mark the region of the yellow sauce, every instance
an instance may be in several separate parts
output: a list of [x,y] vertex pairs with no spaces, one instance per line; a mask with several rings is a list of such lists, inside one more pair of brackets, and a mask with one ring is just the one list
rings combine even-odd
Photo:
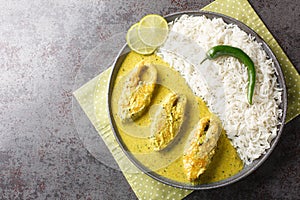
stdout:
[[[141,55],[133,52],[130,52],[125,59],[118,73],[112,95],[112,111],[117,124],[119,133],[128,150],[135,156],[138,161],[151,170],[169,179],[176,181],[185,183],[189,182],[187,179],[183,169],[182,158],[182,154],[189,139],[189,134],[200,118],[211,115],[211,113],[202,99],[195,96],[181,75],[173,69],[159,57],[155,54],[148,56]],[[158,83],[150,107],[144,115],[134,122],[130,123],[122,123],[117,115],[118,111],[118,102],[122,89],[124,78],[135,66],[141,59],[147,62],[151,62],[157,66],[158,76]],[[149,140],[150,132],[150,125],[153,115],[165,96],[171,92],[185,94],[188,100],[185,116],[185,120],[178,135],[170,145],[164,151],[154,152]],[[219,181],[227,178],[237,173],[243,168],[243,164],[236,151],[226,136],[225,131],[223,131],[219,140],[216,152],[209,167],[199,179],[199,183],[209,183]]]

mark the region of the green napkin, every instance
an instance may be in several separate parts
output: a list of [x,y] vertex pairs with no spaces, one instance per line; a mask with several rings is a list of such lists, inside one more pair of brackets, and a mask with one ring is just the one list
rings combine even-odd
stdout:
[[[108,86],[108,80],[111,69],[110,68],[93,79],[74,92],[75,97],[86,114],[108,147],[123,173],[128,182],[139,199],[182,199],[193,191],[191,190],[186,190],[172,187],[161,183],[151,178],[135,167],[125,155],[115,140],[114,136],[110,128],[109,122],[106,97]],[[296,70],[273,37],[259,18],[247,0],[217,0],[202,9],[205,10],[221,13],[235,18],[249,26],[261,36],[269,45],[277,57],[280,63],[284,73],[288,90],[288,109],[287,122],[299,114],[299,106],[300,77]]]

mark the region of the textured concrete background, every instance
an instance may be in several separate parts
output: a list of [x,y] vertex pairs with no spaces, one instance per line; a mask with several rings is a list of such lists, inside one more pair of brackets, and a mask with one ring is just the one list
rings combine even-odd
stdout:
[[[126,181],[121,172],[107,167],[97,160],[88,152],[79,138],[73,122],[72,111],[72,91],[75,77],[84,59],[93,48],[102,41],[112,36],[117,32],[125,31],[132,24],[148,13],[155,13],[166,14],[178,11],[198,9],[212,1],[205,0],[181,1],[177,0],[159,1],[143,1],[127,0],[111,1],[106,0],[84,1],[75,0],[51,1],[8,1],[0,0],[0,7],[0,154],[0,199],[136,199],[135,195]],[[300,194],[300,151],[299,144],[300,116],[287,125],[282,135],[281,140],[269,159],[253,174],[233,185],[209,191],[199,191],[193,193],[185,199],[298,199]],[[290,0],[258,1],[251,0],[250,2],[299,71],[300,67],[300,5],[299,1]]]

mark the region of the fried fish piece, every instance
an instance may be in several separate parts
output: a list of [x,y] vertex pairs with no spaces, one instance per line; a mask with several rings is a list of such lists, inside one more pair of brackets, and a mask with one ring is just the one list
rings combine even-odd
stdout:
[[183,164],[184,170],[187,176],[188,180],[193,181],[197,179],[200,175],[204,173],[210,163],[212,158],[215,153],[215,149],[219,138],[221,133],[221,123],[217,117],[213,116],[211,117],[206,117],[201,119],[195,127],[191,133],[193,137],[191,141],[188,145],[188,148],[184,151],[183,160]]
[[156,152],[157,151],[164,149],[176,136],[180,130],[182,124],[184,120],[185,111],[187,100],[185,95],[181,95],[173,93],[170,93],[164,100],[161,107],[156,112],[154,121],[151,126],[151,136],[150,138]]
[[156,84],[157,76],[157,70],[154,64],[142,62],[141,60],[129,74],[125,81],[123,88],[122,93],[119,100],[119,105],[118,114],[123,122],[131,120],[134,120],[142,115],[146,109],[149,105],[151,101]]

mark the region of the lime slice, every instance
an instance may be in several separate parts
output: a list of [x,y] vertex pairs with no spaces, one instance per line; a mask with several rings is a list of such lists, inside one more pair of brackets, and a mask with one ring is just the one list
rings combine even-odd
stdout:
[[138,35],[138,31],[137,31],[139,24],[140,23],[135,23],[137,24],[132,25],[128,31],[126,35],[126,40],[129,47],[134,51],[140,54],[146,55],[149,54],[153,53],[155,51],[156,47],[152,47],[148,45],[147,45],[141,41]]
[[143,43],[149,46],[156,47],[157,47],[163,44],[166,39],[168,35],[168,26],[167,22],[162,16],[154,14],[149,14],[142,18],[139,23],[138,28],[138,33],[139,37]]

